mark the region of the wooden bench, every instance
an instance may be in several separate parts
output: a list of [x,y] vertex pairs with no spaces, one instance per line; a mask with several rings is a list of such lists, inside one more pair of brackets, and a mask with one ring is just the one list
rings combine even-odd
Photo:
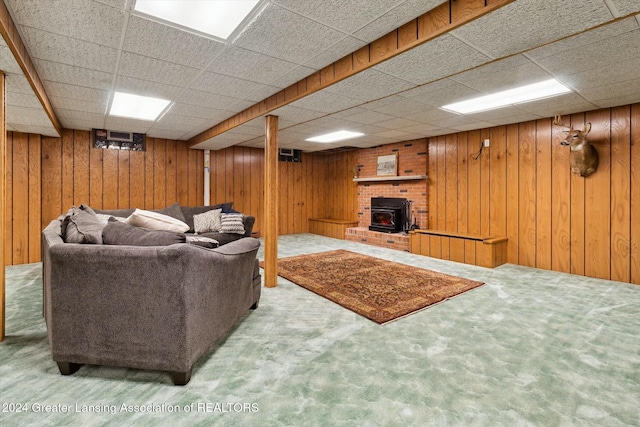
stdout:
[[309,219],[309,232],[311,233],[344,240],[345,238],[345,229],[358,226],[358,221],[339,219],[321,218],[319,219]]
[[426,229],[410,231],[410,252],[436,258],[470,264],[484,267],[493,268],[505,263],[507,252],[507,237],[485,237]]

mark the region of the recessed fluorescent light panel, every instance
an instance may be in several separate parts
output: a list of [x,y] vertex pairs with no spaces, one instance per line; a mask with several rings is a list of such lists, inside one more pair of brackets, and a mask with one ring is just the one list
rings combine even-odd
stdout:
[[554,79],[548,80],[496,93],[442,106],[442,109],[462,114],[468,114],[500,108],[511,105],[523,103],[559,95],[572,91]]
[[225,1],[217,0],[137,0],[134,7],[136,11],[210,35],[226,40],[231,34],[249,14],[259,2],[259,0],[246,1],[240,0]]
[[334,132],[306,139],[305,141],[313,142],[326,143],[336,142],[340,141],[359,137],[365,135],[362,133],[343,130]]
[[115,92],[109,115],[151,121],[155,120],[169,104],[169,100],[141,96],[119,92]]

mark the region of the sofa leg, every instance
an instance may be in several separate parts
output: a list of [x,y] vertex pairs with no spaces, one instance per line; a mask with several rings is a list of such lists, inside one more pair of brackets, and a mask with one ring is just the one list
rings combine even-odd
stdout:
[[77,363],[63,362],[56,362],[60,371],[61,375],[70,375],[78,371],[79,369],[82,365]]
[[179,386],[184,386],[190,381],[192,369],[187,370],[189,371],[183,372],[171,372],[171,375],[174,385]]
[[256,302],[249,308],[252,310],[254,310],[258,308],[258,302]]

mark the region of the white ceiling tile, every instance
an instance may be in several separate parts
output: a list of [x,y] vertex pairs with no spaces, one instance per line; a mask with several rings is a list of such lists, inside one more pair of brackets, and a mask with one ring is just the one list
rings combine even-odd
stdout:
[[408,0],[403,2],[396,7],[364,27],[354,33],[356,37],[367,42],[371,42],[400,26],[420,16],[444,2],[441,0]]
[[269,84],[275,86],[282,88],[285,88],[293,84],[314,73],[316,70],[313,69],[306,66],[297,66],[285,74],[270,82]]
[[14,105],[9,109],[7,111],[7,118],[6,120],[15,124],[30,124],[36,122],[40,123],[43,120],[47,119],[46,113],[40,108],[34,108]]
[[[472,122],[466,121],[458,125],[454,125],[448,126],[452,129],[456,131],[468,131],[478,129],[486,128],[494,126],[494,124],[489,122],[477,121],[479,122]],[[449,124],[444,123],[445,127]]]
[[[555,72],[565,76],[570,69],[580,73],[594,69],[600,69],[615,68],[610,65],[626,62],[630,59],[640,57],[640,28],[630,32],[627,32],[604,39],[597,43],[591,43],[557,54],[538,59],[536,62],[550,72]],[[571,61],[571,67],[567,67],[567,61]]]
[[230,116],[230,113],[227,111],[182,103],[177,102],[170,109],[171,113],[178,115],[187,116],[194,118],[209,119],[209,120],[217,123],[224,120]]
[[230,110],[230,106],[238,102],[240,99],[227,96],[219,95],[201,91],[189,89],[186,89],[174,98],[173,98],[176,102],[218,110],[234,112],[233,110]]
[[433,134],[433,133],[441,130],[441,126],[426,124],[418,124],[404,128],[403,129],[404,131],[423,135]]
[[263,85],[254,92],[253,92],[248,95],[244,96],[244,99],[253,103],[259,102],[282,90],[280,87],[273,86],[269,85]]
[[326,49],[344,37],[342,33],[272,4],[268,4],[265,8],[240,34],[234,41],[234,45],[296,63],[303,64],[318,52]]
[[374,111],[381,113],[385,113],[394,117],[404,117],[426,109],[432,108],[431,107],[419,102],[412,99],[403,99],[403,100],[391,103],[384,106],[378,108]]
[[624,16],[628,14],[640,12],[640,3],[636,0],[610,0],[610,1],[618,12],[619,12],[620,16]]
[[338,94],[363,101],[367,101],[376,100],[396,93],[405,90],[415,87],[415,85],[403,80],[373,69],[368,69],[332,85],[325,89],[326,92]]
[[111,91],[109,91],[85,87],[63,83],[47,81],[44,81],[45,90],[50,97],[59,97],[82,100],[90,100],[93,102],[101,102],[108,103]]
[[306,97],[289,104],[293,106],[326,113],[332,113],[353,107],[358,105],[362,102],[360,101],[340,95],[331,93],[325,91],[321,91],[312,94]]
[[459,115],[446,111],[442,110],[438,108],[434,108],[429,110],[424,110],[420,112],[410,115],[406,116],[406,119],[417,122],[425,124],[430,124],[439,126],[444,127],[441,123],[442,121],[457,117]]
[[123,52],[120,59],[118,70],[119,75],[173,86],[186,87],[196,78],[200,72],[198,69],[160,60],[153,58],[128,52]]
[[279,121],[285,121],[289,123],[294,123],[296,124],[309,121],[321,117],[325,115],[325,113],[298,107],[292,105],[288,105],[279,108],[269,113],[279,117]]
[[[175,86],[133,78],[132,77],[118,76],[114,83],[114,90],[122,92],[136,94],[136,95],[154,97],[164,99],[173,100],[185,90],[185,89]],[[109,96],[111,96],[111,91],[109,91]]]
[[16,106],[39,109],[42,108],[40,101],[35,94],[31,93],[27,93],[15,92],[7,91],[6,96],[6,106]]
[[290,72],[298,66],[297,64],[260,53],[241,48],[236,46],[229,46],[211,63],[207,70],[208,71],[254,82],[268,84]]
[[123,8],[117,8],[93,1],[81,0],[59,0],[49,6],[44,6],[41,0],[5,0],[12,10],[17,22],[28,22],[30,27],[52,32],[74,38],[115,48],[120,45],[120,40],[125,18],[125,12]]
[[410,134],[410,133],[398,130],[386,130],[375,134],[376,137],[377,136],[385,138],[395,138],[408,139]]
[[475,75],[474,70],[456,75],[450,78],[464,85],[483,93],[491,93],[509,89],[516,87],[539,82],[553,78],[553,76],[537,65],[531,62],[524,63],[515,67],[510,67],[499,61],[486,66],[492,70],[479,76]]
[[250,96],[253,93],[264,88],[265,85],[220,74],[208,72],[203,72],[195,79],[189,87],[194,89],[215,94],[224,95],[240,99]]
[[568,93],[568,94],[526,103],[518,104],[517,109],[529,112],[545,117],[552,117],[559,114],[568,114],[579,111],[588,111],[596,109],[597,107],[577,94],[573,93]]
[[413,121],[402,118],[393,118],[393,119],[377,122],[376,126],[382,127],[388,129],[403,129],[406,127],[417,125],[418,123]]
[[390,59],[374,67],[379,70],[417,84],[424,84],[479,65],[488,62],[489,58],[462,42],[449,35],[445,35],[421,45],[403,54]]
[[95,102],[76,99],[59,97],[49,96],[50,100],[53,106],[56,110],[59,109],[89,112],[89,113],[104,114],[107,110],[107,102]]
[[125,118],[112,116],[107,115],[105,119],[105,128],[110,130],[119,131],[142,133],[147,133],[153,124],[153,122],[149,121],[145,121]]
[[359,39],[352,37],[346,37],[344,38],[320,53],[308,60],[304,65],[319,70],[353,52],[367,44],[367,43]]
[[359,109],[358,113],[344,117],[347,120],[363,124],[372,124],[386,120],[394,118],[395,117],[381,112]]
[[[17,62],[14,57],[10,49],[5,45],[0,47],[0,65],[2,70],[6,73],[10,73],[23,74],[22,70]],[[5,41],[0,36],[0,40]]]
[[[640,96],[640,77],[620,82],[614,82],[583,89],[579,91],[579,94],[590,101],[599,106],[604,101],[615,98],[621,98],[626,99],[627,96],[636,97]],[[620,105],[624,103],[614,104],[612,105]],[[633,101],[629,103],[636,102],[637,101]]]
[[[640,70],[640,56],[622,62],[606,64],[606,66],[577,73],[577,74],[566,75],[558,73],[566,83],[579,92],[589,88],[599,87],[604,84],[608,84],[624,82],[630,80],[634,80],[638,75],[637,70]],[[602,76],[607,76],[603,83]]]
[[29,47],[29,52],[32,59],[36,58],[49,61],[56,62],[79,67],[112,73],[115,69],[117,60],[117,50],[106,46],[77,39],[34,28],[22,27],[22,34],[23,40]]
[[56,137],[61,136],[58,134],[53,126],[45,126],[26,124],[17,123],[13,123],[12,127],[11,127],[13,131],[18,132],[34,134],[39,134],[45,136]]
[[602,0],[567,0],[559,1],[537,0],[517,1],[508,4],[453,31],[452,34],[468,43],[493,58],[498,58],[530,49],[582,31],[610,20],[613,16]]
[[162,24],[133,14],[129,18],[122,50],[155,58],[160,60],[183,65],[194,68],[203,69],[224,49],[224,43],[207,38],[167,25]]
[[56,62],[34,59],[37,71],[41,79],[50,81],[106,90],[110,90],[113,78],[112,73],[86,69]]
[[326,0],[321,2],[315,1],[285,0],[272,0],[277,4],[306,17],[319,22],[323,24],[347,33],[351,33],[361,28],[382,15],[402,2],[402,0],[351,0],[347,2],[339,0]]
[[64,128],[70,129],[87,130],[95,128],[100,129],[105,128],[104,121],[104,114],[100,114],[77,111],[58,109],[56,113]]
[[155,126],[148,130],[147,135],[148,137],[168,139],[177,140],[185,139],[184,137],[185,133],[184,131],[164,129]]
[[435,107],[440,107],[447,104],[460,101],[481,95],[483,94],[479,91],[471,88],[460,83],[455,82],[451,79],[448,79],[448,83],[454,83],[446,86],[435,84],[430,84],[423,87],[421,93],[411,98],[421,103]]
[[205,119],[186,116],[176,114],[171,110],[164,115],[161,119],[153,124],[153,128],[180,131],[183,133],[187,132],[198,126],[202,126],[206,121]]
[[526,56],[535,60],[551,56],[560,55],[594,43],[598,43],[616,36],[633,31],[638,29],[638,24],[634,18],[627,18],[577,35],[527,51]]

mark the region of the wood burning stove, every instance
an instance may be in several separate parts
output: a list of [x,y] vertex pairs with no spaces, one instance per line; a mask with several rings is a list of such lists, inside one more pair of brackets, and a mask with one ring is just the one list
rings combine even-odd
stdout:
[[395,233],[404,231],[407,219],[407,199],[403,198],[391,198],[379,197],[377,198],[371,198],[371,224],[368,230],[390,233]]

